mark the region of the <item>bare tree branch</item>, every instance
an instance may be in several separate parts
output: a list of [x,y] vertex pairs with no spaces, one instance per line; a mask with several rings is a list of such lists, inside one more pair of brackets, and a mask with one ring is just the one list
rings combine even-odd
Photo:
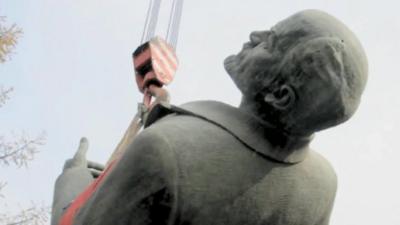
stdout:
[[16,24],[11,24],[13,25],[9,26],[4,25],[5,21],[5,17],[0,17],[0,63],[4,63],[7,59],[10,59],[10,55],[13,51],[17,43],[18,38],[23,34],[22,29],[16,26]]
[[[34,156],[38,151],[37,147],[44,144],[45,138],[45,134],[43,133],[33,139],[29,137],[25,134],[20,135],[18,138],[13,141],[6,141],[4,136],[0,136],[0,165],[6,166],[10,166],[12,163],[18,167],[27,166],[28,162],[34,159]],[[32,203],[32,206],[26,209],[21,210],[19,213],[13,215],[9,213],[0,213],[0,225],[45,225],[49,218],[49,207],[40,206],[36,204]],[[0,198],[6,200],[4,195],[2,194],[2,190],[8,183],[0,181]]]
[[37,204],[32,203],[32,206],[26,209],[21,210],[18,214],[10,215],[11,214],[0,213],[0,224],[5,225],[41,225],[46,223],[49,219],[49,211],[50,211],[49,207],[44,206],[40,206]]
[[1,85],[0,86],[0,108],[4,106],[6,102],[6,101],[10,99],[10,94],[13,90],[13,88],[12,87],[8,88],[6,88]]
[[4,198],[4,195],[2,193],[2,189],[8,184],[5,182],[1,182],[0,180],[0,198]]
[[0,165],[4,166],[8,166],[12,164],[18,167],[27,166],[28,162],[34,159],[35,154],[39,152],[38,146],[44,145],[45,137],[47,136],[43,133],[33,139],[28,136],[29,135],[23,134],[17,139],[12,141],[7,141],[4,136],[0,135]]

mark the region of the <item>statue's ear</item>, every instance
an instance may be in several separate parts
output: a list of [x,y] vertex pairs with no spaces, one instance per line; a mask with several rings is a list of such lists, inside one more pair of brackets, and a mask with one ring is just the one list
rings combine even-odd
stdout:
[[266,94],[265,98],[264,96],[264,101],[272,106],[278,110],[286,110],[290,108],[293,104],[295,101],[296,96],[294,91],[292,87],[288,85],[282,85],[281,87],[274,91],[270,93]]

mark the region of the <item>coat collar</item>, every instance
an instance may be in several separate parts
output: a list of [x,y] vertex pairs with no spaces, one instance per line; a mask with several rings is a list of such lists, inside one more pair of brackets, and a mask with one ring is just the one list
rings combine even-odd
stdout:
[[163,104],[156,105],[149,115],[145,125],[146,127],[165,115],[170,113],[187,114],[201,118],[219,126],[234,136],[245,145],[252,150],[262,155],[275,161],[286,163],[297,163],[304,160],[309,150],[309,143],[313,137],[287,137],[280,132],[259,122],[256,118],[237,108],[220,102],[212,101],[198,101],[185,104],[179,107]]

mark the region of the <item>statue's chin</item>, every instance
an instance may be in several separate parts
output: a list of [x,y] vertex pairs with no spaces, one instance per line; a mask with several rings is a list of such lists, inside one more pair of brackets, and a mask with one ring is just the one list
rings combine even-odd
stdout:
[[224,67],[228,74],[231,76],[235,73],[236,69],[234,68],[237,66],[236,59],[236,55],[231,55],[226,58],[225,57],[224,63]]

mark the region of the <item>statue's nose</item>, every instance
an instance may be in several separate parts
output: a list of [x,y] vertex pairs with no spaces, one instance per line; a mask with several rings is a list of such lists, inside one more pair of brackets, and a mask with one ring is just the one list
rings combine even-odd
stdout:
[[262,42],[264,38],[266,38],[268,35],[269,31],[254,31],[250,33],[250,40],[252,44],[258,44]]
[[250,40],[253,44],[257,44],[261,42],[262,32],[260,31],[254,31],[252,32],[251,32],[250,36]]

